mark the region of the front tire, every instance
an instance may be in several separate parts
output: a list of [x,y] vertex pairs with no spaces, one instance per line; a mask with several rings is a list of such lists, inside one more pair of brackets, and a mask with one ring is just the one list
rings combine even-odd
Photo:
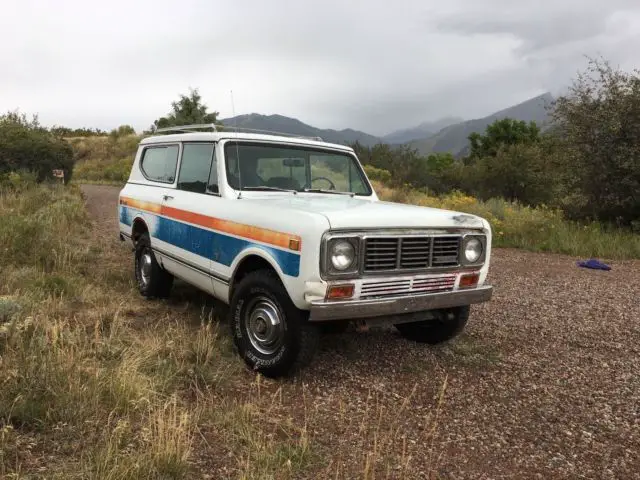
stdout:
[[463,330],[467,323],[470,311],[470,306],[464,306],[437,312],[435,319],[416,322],[395,324],[396,329],[407,339],[421,343],[433,344],[437,344],[445,342],[455,337]]
[[234,290],[230,305],[230,324],[236,349],[249,367],[269,377],[280,377],[297,370],[310,363],[315,353],[319,340],[317,327],[308,323],[308,315],[295,307],[276,273],[269,270],[259,270],[248,274],[242,279]]
[[159,265],[151,248],[150,238],[148,234],[144,232],[135,244],[135,274],[139,292],[144,296],[150,298],[166,298],[169,296],[173,281],[173,276],[165,270]]

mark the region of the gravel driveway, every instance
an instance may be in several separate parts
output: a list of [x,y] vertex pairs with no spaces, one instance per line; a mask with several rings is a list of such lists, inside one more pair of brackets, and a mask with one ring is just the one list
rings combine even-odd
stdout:
[[[363,477],[370,459],[379,473],[375,478],[427,478],[433,471],[441,478],[640,478],[640,261],[613,262],[610,273],[576,268],[576,258],[504,249],[495,249],[488,279],[496,288],[493,301],[474,308],[465,334],[449,344],[433,348],[404,341],[394,330],[378,329],[326,337],[314,363],[296,378],[288,381],[265,381],[262,394],[280,396],[272,415],[290,417],[292,422],[306,426],[317,461],[311,470],[302,472],[305,478]],[[115,236],[115,210],[117,188],[84,185],[90,210],[101,224],[100,231]],[[225,471],[222,463],[211,458],[220,448],[203,446],[194,457],[215,479]],[[203,435],[216,436],[203,425]],[[251,396],[252,389],[237,394]]]

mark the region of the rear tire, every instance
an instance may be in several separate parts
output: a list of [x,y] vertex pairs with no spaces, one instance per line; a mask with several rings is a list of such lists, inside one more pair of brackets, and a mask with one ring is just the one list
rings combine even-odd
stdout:
[[308,313],[300,310],[293,304],[286,290],[275,272],[268,270],[259,270],[247,274],[234,289],[230,305],[230,323],[235,347],[249,368],[259,372],[268,377],[281,377],[296,371],[310,363],[319,343],[318,328],[308,322]]
[[148,298],[166,298],[170,295],[170,291],[173,283],[173,276],[165,270],[159,265],[151,248],[150,238],[148,233],[143,233],[135,244],[135,276],[140,294]]
[[421,343],[433,344],[437,344],[448,341],[456,336],[463,330],[467,323],[470,311],[470,306],[465,306],[439,311],[435,319],[416,322],[395,324],[396,329],[407,339]]

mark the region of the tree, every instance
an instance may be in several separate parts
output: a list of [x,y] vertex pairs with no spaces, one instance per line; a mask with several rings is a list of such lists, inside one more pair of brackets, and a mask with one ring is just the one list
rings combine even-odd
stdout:
[[149,131],[154,132],[158,129],[173,126],[196,124],[205,124],[216,123],[219,112],[208,112],[208,107],[202,103],[202,98],[197,89],[191,89],[189,95],[180,94],[179,100],[172,103],[172,111],[165,117],[161,117],[154,121]]
[[637,224],[640,218],[640,73],[637,69],[632,73],[615,70],[606,61],[590,59],[586,71],[579,74],[567,94],[558,98],[554,104],[553,118],[563,139],[569,174],[569,188],[576,201],[569,212],[575,217],[590,218],[627,225]]
[[25,115],[18,112],[10,112],[0,117],[0,175],[23,170],[33,172],[37,177],[38,182],[54,176],[52,170],[59,169],[64,171],[66,181],[70,180],[74,163],[74,157],[72,149],[68,142],[55,136],[40,125],[36,116],[29,120]]
[[475,132],[468,136],[470,144],[470,159],[472,160],[490,156],[496,156],[501,147],[508,145],[527,144],[532,144],[539,140],[540,131],[535,122],[528,122],[520,121],[509,118],[505,118],[494,122],[487,127],[484,135]]
[[467,185],[467,189],[484,200],[495,197],[499,197],[512,201],[516,201],[533,206],[553,201],[557,196],[562,184],[561,177],[555,174],[558,170],[556,163],[557,156],[547,145],[540,142],[535,144],[524,144],[504,145],[500,147],[495,156],[487,156],[478,160],[474,164],[467,166],[466,178],[473,181],[473,185]]

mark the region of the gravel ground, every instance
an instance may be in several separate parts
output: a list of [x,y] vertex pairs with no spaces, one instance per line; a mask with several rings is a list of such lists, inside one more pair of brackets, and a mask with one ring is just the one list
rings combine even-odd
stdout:
[[[280,398],[270,412],[275,417],[288,417],[294,424],[306,425],[312,449],[319,459],[300,475],[305,478],[350,478],[367,476],[367,460],[378,473],[375,478],[426,478],[434,473],[440,478],[640,478],[640,261],[613,262],[610,273],[577,268],[573,257],[496,248],[493,253],[489,281],[496,287],[493,301],[473,308],[469,326],[461,336],[445,346],[431,347],[405,342],[394,330],[381,328],[326,337],[314,363],[296,378],[286,381],[264,381],[260,395]],[[115,207],[118,190],[112,187],[83,186],[91,212],[98,220],[101,232],[116,237]],[[205,441],[196,453],[196,464],[216,479],[228,471],[224,461],[212,455],[220,455],[220,447],[213,444],[217,433],[202,424]],[[255,399],[255,384],[237,390],[237,395]]]

